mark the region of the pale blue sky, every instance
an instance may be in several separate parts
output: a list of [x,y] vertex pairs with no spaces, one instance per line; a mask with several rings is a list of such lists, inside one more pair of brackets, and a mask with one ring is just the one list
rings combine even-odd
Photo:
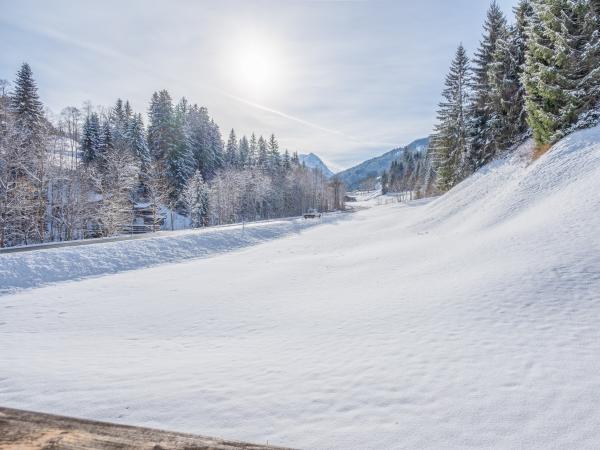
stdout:
[[[97,105],[111,105],[117,97],[130,99],[135,109],[145,113],[152,91],[167,88],[176,99],[184,95],[191,101],[206,106],[226,135],[232,127],[239,133],[276,133],[284,147],[301,152],[315,152],[336,169],[343,168],[428,134],[435,121],[435,112],[447,69],[458,43],[462,41],[471,53],[478,44],[488,0],[258,1],[199,0],[175,1],[60,1],[0,0],[0,77],[12,81],[21,62],[30,62],[43,100],[55,114],[68,105],[80,106],[85,99]],[[507,15],[517,0],[498,0]]]

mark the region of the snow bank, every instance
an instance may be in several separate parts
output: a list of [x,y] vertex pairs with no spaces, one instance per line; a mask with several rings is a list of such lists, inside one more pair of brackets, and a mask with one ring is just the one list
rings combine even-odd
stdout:
[[[600,373],[598,359],[600,352],[600,128],[573,134],[535,162],[529,160],[530,145],[490,166],[436,201],[377,206],[298,233],[290,226],[281,238],[241,251],[24,291],[0,296],[0,402],[5,406],[259,442],[314,449],[453,449],[457,448],[600,449]],[[150,241],[151,252],[136,242],[84,249],[57,259],[67,272],[105,262],[108,271],[117,270],[124,259],[166,258],[236,246],[239,230],[231,234],[195,235]],[[51,251],[35,262],[45,270]],[[37,276],[32,269],[23,278]],[[112,260],[111,251],[123,253]]]
[[208,228],[200,230],[189,230],[175,233],[169,232],[160,233],[155,237],[126,241],[112,242],[11,254],[0,254],[0,294],[17,289],[37,287],[49,283],[102,275],[195,258],[205,257],[250,246],[287,235],[296,233],[321,223],[330,223],[343,219],[341,214],[327,214],[319,221],[299,219],[269,221],[242,225]]
[[[533,226],[537,221],[548,225],[550,221],[559,225],[581,215],[597,215],[595,208],[600,197],[591,193],[598,191],[600,180],[600,127],[577,132],[564,139],[537,160],[532,162],[533,143],[529,141],[519,147],[513,155],[493,162],[448,193],[429,205],[421,226],[450,229],[454,232],[472,232],[491,229],[496,226],[510,226],[510,223],[523,227]],[[523,224],[520,220],[530,221]]]

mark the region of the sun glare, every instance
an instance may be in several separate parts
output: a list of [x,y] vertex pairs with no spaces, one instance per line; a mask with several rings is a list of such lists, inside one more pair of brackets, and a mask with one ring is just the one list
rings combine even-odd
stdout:
[[281,58],[274,46],[268,42],[257,39],[252,39],[241,43],[232,54],[233,60],[230,65],[231,75],[232,80],[238,89],[242,90],[244,94],[260,97],[266,96],[281,87],[283,76]]

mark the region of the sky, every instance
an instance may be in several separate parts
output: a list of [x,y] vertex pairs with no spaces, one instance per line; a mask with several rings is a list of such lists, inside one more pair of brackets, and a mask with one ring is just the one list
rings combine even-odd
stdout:
[[[435,112],[449,64],[460,41],[472,53],[479,43],[488,0],[330,0],[195,0],[67,1],[0,0],[0,79],[13,80],[22,61],[30,63],[43,101],[55,115],[67,106],[80,106],[87,100],[98,106],[111,107],[117,98],[129,99],[136,112],[146,112],[152,92],[166,88],[176,101],[184,95],[191,103],[206,106],[226,137],[233,127],[237,134],[276,134],[282,147],[299,153],[316,152],[335,172],[430,134],[435,122]],[[498,0],[498,4],[508,15],[518,0]]]

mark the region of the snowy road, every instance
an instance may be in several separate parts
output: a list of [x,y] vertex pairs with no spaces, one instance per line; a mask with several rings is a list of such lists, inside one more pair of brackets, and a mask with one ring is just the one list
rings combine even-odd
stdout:
[[491,166],[447,195],[429,204],[380,206],[351,215],[348,219],[318,226],[230,253],[34,289],[0,297],[0,405],[104,420],[306,448],[590,448],[600,447],[600,246],[600,198],[600,131],[583,132],[529,166],[518,157]]

